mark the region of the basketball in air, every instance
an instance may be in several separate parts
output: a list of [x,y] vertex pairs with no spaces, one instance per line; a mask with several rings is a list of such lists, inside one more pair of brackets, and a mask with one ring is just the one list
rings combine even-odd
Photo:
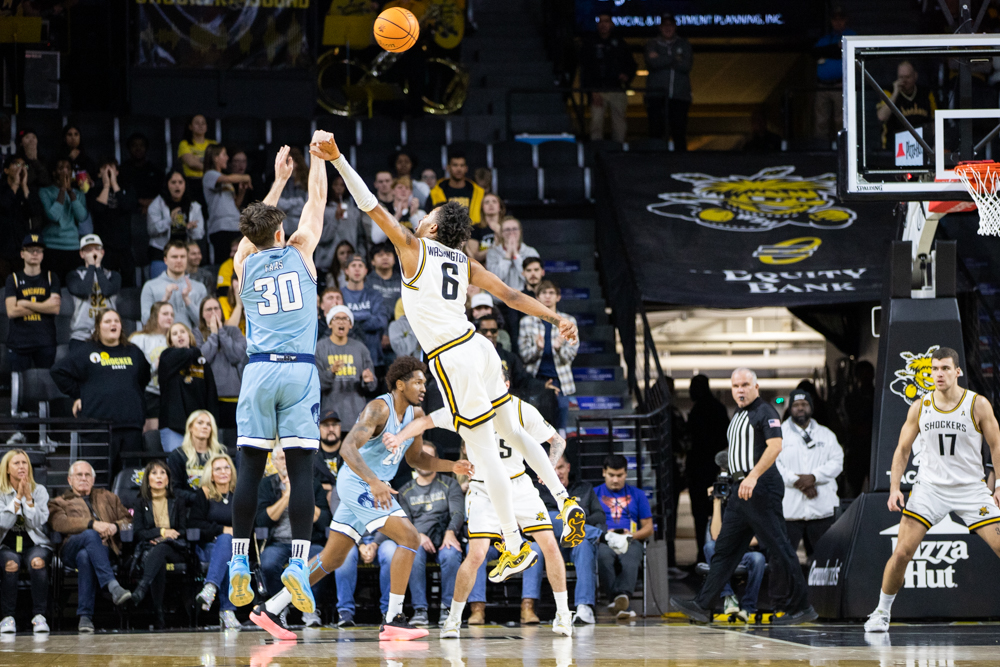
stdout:
[[388,52],[399,53],[407,51],[416,43],[419,35],[419,24],[414,14],[405,8],[393,7],[383,11],[377,18],[374,25],[374,37],[379,46]]

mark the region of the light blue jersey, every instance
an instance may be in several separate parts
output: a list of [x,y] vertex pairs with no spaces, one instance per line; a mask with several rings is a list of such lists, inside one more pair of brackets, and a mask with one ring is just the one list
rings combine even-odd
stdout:
[[317,319],[315,309],[317,301],[317,285],[298,249],[290,246],[262,251],[249,255],[244,262],[240,296],[243,301],[246,318],[247,351],[249,355],[261,353],[314,353],[317,339]]
[[[389,509],[375,507],[370,487],[351,468],[345,467],[337,477],[337,490],[341,501],[331,523],[331,530],[344,534],[358,542],[365,533],[379,530],[391,516],[406,518],[405,514],[394,497]],[[360,447],[359,451],[366,464],[381,481],[388,482],[394,478],[400,462],[413,442],[412,438],[403,441],[395,452],[389,452],[381,439],[385,432],[397,434],[413,419],[413,406],[407,407],[402,420],[398,419],[391,394],[385,394],[374,400],[384,400],[389,405],[389,417],[381,433]]]

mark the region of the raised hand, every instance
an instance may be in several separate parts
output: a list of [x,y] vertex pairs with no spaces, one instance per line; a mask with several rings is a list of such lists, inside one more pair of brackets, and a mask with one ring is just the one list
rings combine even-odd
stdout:
[[318,139],[317,136],[321,131],[317,130],[312,143],[310,145],[310,154],[315,157],[325,160],[330,161],[338,159],[341,155],[339,148],[336,143],[334,136],[330,133],[323,132],[324,137]]
[[456,475],[464,475],[470,477],[474,476],[475,472],[475,467],[470,461],[464,460],[458,460],[452,467],[452,472]]
[[286,181],[292,176],[294,169],[294,163],[290,156],[290,150],[289,146],[285,145],[279,151],[275,159],[275,174],[277,179]]
[[578,339],[578,334],[577,325],[570,320],[561,318],[559,324],[559,334],[566,340],[570,342],[576,342]]

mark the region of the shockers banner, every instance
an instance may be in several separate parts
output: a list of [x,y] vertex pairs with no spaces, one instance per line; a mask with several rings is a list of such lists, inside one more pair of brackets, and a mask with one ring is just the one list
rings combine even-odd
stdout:
[[837,202],[834,158],[804,154],[755,155],[707,153],[656,154],[629,152],[604,155],[603,165],[610,184],[609,191],[643,298],[653,302],[723,307],[794,306],[880,300],[889,244],[895,229],[891,204],[858,202],[845,205]]

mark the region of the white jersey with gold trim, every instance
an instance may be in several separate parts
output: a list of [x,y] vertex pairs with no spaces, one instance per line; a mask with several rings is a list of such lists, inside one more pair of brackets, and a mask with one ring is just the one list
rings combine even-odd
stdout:
[[919,421],[920,437],[922,441],[917,478],[917,482],[941,486],[954,486],[981,482],[985,476],[982,455],[983,438],[978,425],[975,421],[973,411],[976,400],[985,400],[972,391],[965,390],[959,402],[952,410],[944,411],[937,409],[933,391],[922,398]]
[[411,279],[403,277],[401,298],[407,318],[422,348],[429,356],[458,341],[475,329],[466,316],[467,289],[471,278],[471,264],[464,252],[450,248],[434,240],[420,238],[420,258],[417,271]]

